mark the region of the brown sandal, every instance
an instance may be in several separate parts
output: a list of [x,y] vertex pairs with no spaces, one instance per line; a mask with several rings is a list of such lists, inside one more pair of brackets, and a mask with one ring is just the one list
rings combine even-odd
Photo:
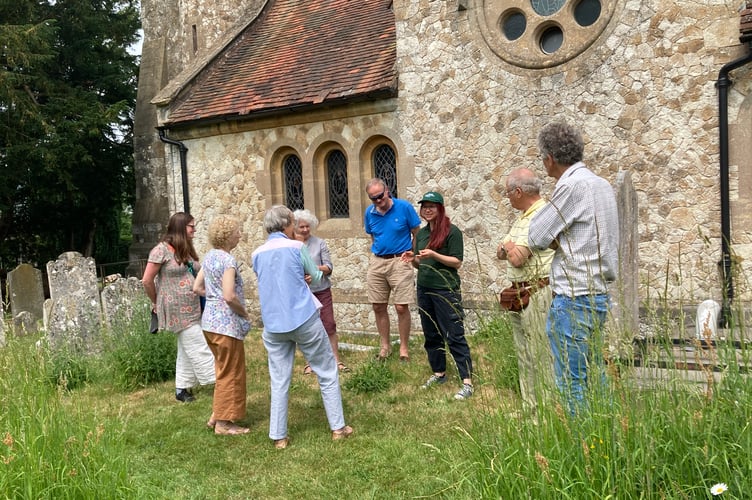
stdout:
[[219,424],[215,426],[215,434],[220,435],[235,435],[248,434],[251,429],[243,427],[237,425],[233,423],[228,424],[230,425],[219,425]]
[[308,364],[306,364],[303,370],[303,374],[305,375],[309,375],[313,373],[311,366]]
[[285,449],[288,445],[290,441],[289,436],[278,440],[274,440],[273,444],[276,449]]
[[346,366],[343,362],[339,362],[337,366],[338,366],[338,369],[340,372],[347,373],[351,371],[349,367]]

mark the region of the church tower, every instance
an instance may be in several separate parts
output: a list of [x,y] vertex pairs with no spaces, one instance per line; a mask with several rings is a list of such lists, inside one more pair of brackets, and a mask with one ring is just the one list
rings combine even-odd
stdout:
[[[158,134],[158,110],[152,99],[169,83],[177,79],[188,81],[193,70],[202,66],[229,39],[227,37],[252,21],[268,0],[141,0],[141,15],[143,39],[136,108],[134,120],[134,165],[136,181],[136,197],[133,216],[133,240],[129,252],[130,265],[127,271],[128,275],[141,276],[144,261],[165,230],[167,221],[172,213],[185,210],[179,193],[170,196],[168,188],[176,183],[167,181],[176,176],[180,186],[180,172],[173,172],[166,160],[171,156],[178,154],[177,147],[163,142]],[[164,134],[169,137],[169,129]]]

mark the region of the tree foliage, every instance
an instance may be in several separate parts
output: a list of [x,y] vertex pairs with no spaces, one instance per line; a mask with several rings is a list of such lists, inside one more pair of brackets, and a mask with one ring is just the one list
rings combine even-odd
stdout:
[[138,58],[126,51],[138,38],[139,20],[136,0],[0,0],[0,207],[0,267],[10,267],[21,261],[40,265],[66,251],[74,250],[103,262],[123,261],[127,251],[120,239],[124,211],[133,201],[135,183],[133,175],[132,121],[135,105]]

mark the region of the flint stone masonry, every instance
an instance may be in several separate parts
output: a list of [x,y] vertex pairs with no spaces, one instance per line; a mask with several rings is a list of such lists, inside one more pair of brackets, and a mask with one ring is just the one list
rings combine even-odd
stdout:
[[96,352],[100,347],[99,343],[101,336],[101,305],[96,273],[96,265],[92,258],[85,258],[77,252],[67,252],[60,255],[57,260],[48,262],[46,267],[50,286],[50,304],[46,327],[49,343],[54,348],[66,348],[88,352]]
[[21,312],[28,312],[31,316],[32,321],[42,320],[43,316],[44,291],[41,271],[28,264],[21,264],[8,273],[8,286],[10,298],[11,313],[14,318],[18,316]]
[[[261,221],[265,210],[280,196],[274,185],[271,159],[281,147],[292,147],[302,158],[306,175],[313,171],[318,146],[335,142],[347,156],[352,211],[348,220],[323,221],[316,234],[327,239],[334,261],[333,289],[336,315],[342,329],[375,331],[371,310],[364,293],[369,241],[362,229],[362,213],[369,203],[362,190],[369,173],[361,166],[364,147],[373,136],[385,136],[396,148],[400,197],[415,203],[426,190],[443,192],[449,216],[465,233],[465,260],[461,270],[464,299],[471,304],[491,304],[496,293],[507,284],[493,250],[515,217],[500,187],[510,170],[525,165],[546,176],[537,154],[537,132],[547,122],[562,118],[581,127],[585,140],[585,164],[616,186],[620,172],[629,171],[637,235],[622,255],[634,255],[636,270],[621,293],[620,308],[629,307],[631,322],[639,300],[664,294],[668,305],[722,299],[718,270],[721,249],[717,80],[719,68],[750,50],[739,42],[739,1],[619,0],[603,33],[579,55],[560,65],[533,71],[511,65],[494,54],[477,27],[483,1],[468,1],[460,11],[455,2],[397,0],[393,4],[397,34],[398,98],[359,113],[333,108],[312,112],[168,131],[187,146],[191,211],[198,220],[209,223],[218,214],[229,213],[243,221],[243,238],[235,254],[247,262],[251,251],[265,241]],[[733,70],[729,99],[729,120],[732,247],[738,252],[741,274],[752,276],[752,94],[752,65]],[[145,42],[164,32],[175,37],[165,57],[168,74],[154,74],[175,88],[180,71],[196,71],[206,52],[178,54],[187,42],[173,26],[163,31],[152,29],[158,18],[145,11]],[[170,148],[169,156],[145,153],[162,171],[137,163],[136,167],[166,183],[170,212],[182,209],[179,156]],[[313,193],[324,181],[312,174],[304,179],[306,202],[321,219],[327,209]],[[255,308],[255,279],[248,265],[242,270],[250,305]],[[750,303],[752,291],[737,280],[736,301]],[[195,242],[200,255],[209,250],[206,232],[199,229]],[[205,1],[183,1],[184,11],[203,12]],[[221,24],[215,33],[202,39],[208,47],[230,28]],[[543,194],[551,193],[554,180],[547,178]],[[153,222],[165,223],[170,213],[163,213]],[[156,123],[157,108],[145,113]],[[624,235],[633,234],[632,219]],[[167,86],[152,80],[153,89]],[[156,2],[144,0],[143,9]]]

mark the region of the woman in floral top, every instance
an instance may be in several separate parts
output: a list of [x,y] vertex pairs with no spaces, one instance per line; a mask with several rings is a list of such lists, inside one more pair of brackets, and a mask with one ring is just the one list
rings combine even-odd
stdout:
[[193,292],[194,274],[200,267],[197,254],[192,243],[195,232],[195,221],[191,215],[181,212],[172,215],[168,223],[167,232],[160,243],[151,250],[142,280],[146,292],[152,303],[152,310],[157,313],[160,330],[167,330],[177,334],[176,383],[176,400],[183,402],[190,402],[194,400],[192,388],[198,385],[209,385],[215,383],[214,364],[214,357],[207,344],[200,326],[201,312],[199,297]]
[[238,271],[239,266],[236,260],[230,253],[237,245],[240,239],[239,223],[234,219],[226,216],[221,216],[210,224],[209,239],[213,248],[205,257],[203,266],[199,272],[193,287],[195,292],[206,296],[206,307],[203,314],[202,326],[207,342],[215,357],[216,384],[214,394],[213,411],[207,425],[214,428],[216,434],[225,435],[245,434],[249,432],[249,428],[238,426],[235,422],[246,417],[246,371],[243,341],[250,328],[249,317],[245,304],[242,276]]

